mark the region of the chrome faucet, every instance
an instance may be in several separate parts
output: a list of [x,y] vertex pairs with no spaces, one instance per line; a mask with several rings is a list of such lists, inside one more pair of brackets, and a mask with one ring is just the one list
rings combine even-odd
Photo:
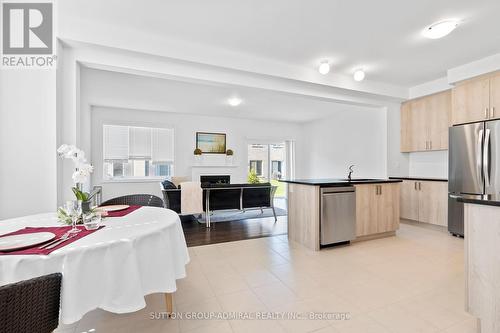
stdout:
[[353,167],[356,165],[353,165],[349,166],[348,181],[351,182],[351,176],[353,172]]

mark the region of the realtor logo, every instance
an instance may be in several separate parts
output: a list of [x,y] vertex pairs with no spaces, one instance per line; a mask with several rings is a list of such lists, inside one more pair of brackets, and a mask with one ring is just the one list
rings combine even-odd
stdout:
[[29,3],[8,2],[2,4],[2,67],[26,67],[45,68],[54,66],[55,57],[54,53],[53,20],[53,3],[49,2]]

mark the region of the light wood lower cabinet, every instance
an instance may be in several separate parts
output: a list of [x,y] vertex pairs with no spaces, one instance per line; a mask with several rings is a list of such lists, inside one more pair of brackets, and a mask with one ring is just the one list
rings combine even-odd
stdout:
[[402,218],[423,222],[438,225],[447,226],[448,183],[443,181],[430,181],[408,180],[404,180],[401,186],[400,210]]
[[319,251],[320,245],[320,186],[314,186],[290,183],[288,186],[288,238],[305,246],[315,251]]
[[399,214],[400,187],[399,183],[387,183],[385,184],[374,184],[356,185],[356,236],[359,237],[381,233],[394,231],[399,228]]
[[419,202],[418,181],[412,181],[404,180],[401,184],[400,212],[401,218],[413,220],[418,220],[419,216]]
[[377,222],[377,233],[380,233],[392,231],[399,229],[400,211],[400,206],[399,202],[400,198],[400,183],[390,183],[381,185],[379,192],[379,202]]
[[378,184],[370,184],[368,185],[356,185],[356,236],[358,237],[377,233],[378,205]]

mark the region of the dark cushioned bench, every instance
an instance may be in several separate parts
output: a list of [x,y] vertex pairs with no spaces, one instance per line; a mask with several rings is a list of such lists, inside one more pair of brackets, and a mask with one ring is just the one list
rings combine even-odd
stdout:
[[[272,208],[275,220],[277,220],[273,202],[277,186],[268,183],[252,184],[212,184],[202,183],[203,195],[203,210],[207,213],[207,204],[209,211],[222,210],[241,210],[259,208]],[[167,189],[163,188],[162,191],[166,208],[173,210],[179,214],[181,213],[181,189],[175,189],[171,188]],[[209,214],[207,214],[207,226],[210,226],[210,221]]]

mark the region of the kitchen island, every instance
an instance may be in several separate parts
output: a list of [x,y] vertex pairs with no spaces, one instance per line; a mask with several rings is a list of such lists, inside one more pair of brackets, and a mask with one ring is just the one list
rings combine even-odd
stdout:
[[[356,201],[353,203],[345,202],[333,207],[341,209],[354,203],[352,222],[352,236],[349,241],[358,241],[395,235],[395,231],[399,228],[399,209],[400,187],[401,179],[354,179],[350,180],[344,179],[295,179],[281,181],[288,183],[288,238],[316,251],[321,249],[322,202],[325,194],[334,194],[329,192],[337,192],[341,189],[353,189],[352,197]],[[342,225],[341,232],[346,227]],[[345,219],[345,215],[339,219]]]
[[465,265],[466,311],[479,319],[480,333],[495,333],[500,332],[500,209],[500,196],[490,195],[482,196],[460,195],[457,200],[464,203],[464,221]]

